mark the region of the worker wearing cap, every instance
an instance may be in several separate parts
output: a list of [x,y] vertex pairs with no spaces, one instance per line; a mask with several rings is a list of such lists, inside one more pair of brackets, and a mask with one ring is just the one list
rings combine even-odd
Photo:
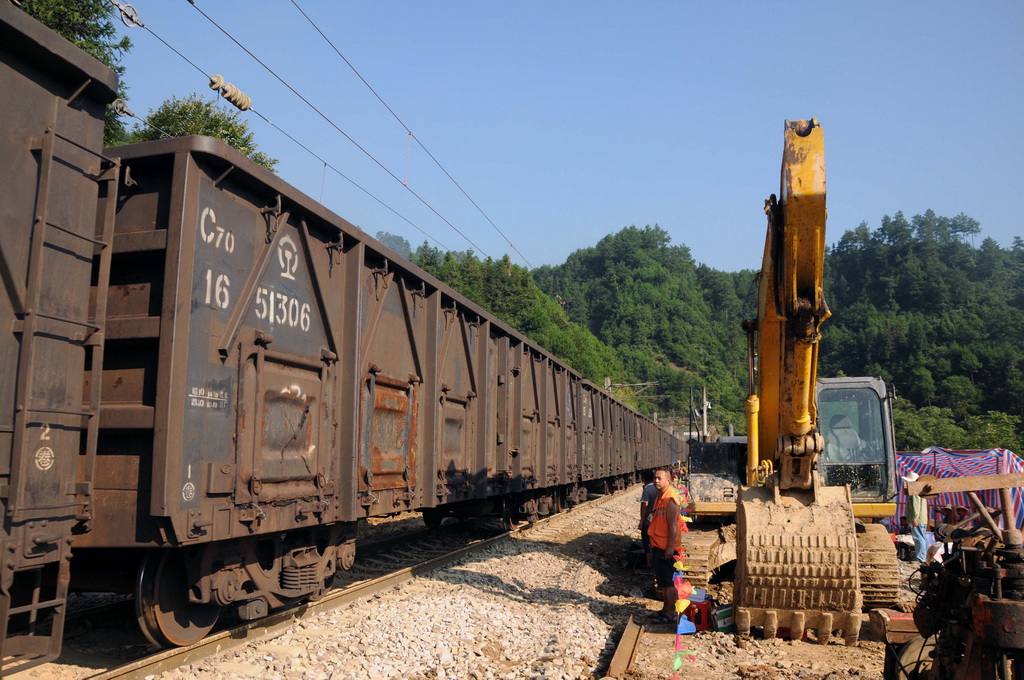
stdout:
[[[914,559],[918,562],[925,563],[928,545],[925,534],[928,523],[928,506],[927,501],[924,497],[919,495],[914,496],[907,494],[907,516],[911,529],[911,534],[915,547]],[[912,471],[901,478],[906,482],[916,482],[919,478],[919,473]]]

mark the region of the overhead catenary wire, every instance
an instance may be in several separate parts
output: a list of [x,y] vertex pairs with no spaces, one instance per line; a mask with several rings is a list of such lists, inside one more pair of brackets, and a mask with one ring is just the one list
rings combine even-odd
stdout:
[[[452,251],[449,247],[393,208],[381,199],[342,172],[293,136],[251,106],[248,110],[297,145],[366,195],[388,210],[446,251]],[[109,0],[120,10],[122,21],[126,26],[143,28],[158,41],[190,65],[212,83],[214,79],[204,70],[143,23],[131,5],[125,5],[115,0]],[[120,116],[126,116],[138,119],[167,138],[174,136],[152,124],[149,120],[132,112],[122,99],[119,107],[115,101],[115,112]]]
[[164,40],[144,23],[139,17],[136,9],[131,5],[122,3],[117,0],[110,0],[111,4],[115,6],[120,12],[120,17],[124,25],[129,28],[138,27],[142,28],[148,32],[156,39],[202,74],[209,80],[210,75],[175,48]]
[[486,252],[414,190],[406,184],[393,172],[382,163],[331,119],[313,104],[289,83],[266,64],[197,5],[195,0],[187,0],[189,4],[230,40],[234,43],[316,113],[326,122],[354,145],[358,149],[397,182],[403,186],[408,192],[444,222],[485,257],[490,257]]
[[411,139],[415,140],[417,144],[497,232],[531,269],[533,269],[532,265],[522,253],[483,210],[454,177],[449,172],[405,123],[346,57],[341,52],[306,12],[299,5],[295,0],[290,0],[293,5],[352,71],[405,130]]
[[451,250],[447,246],[379,198],[370,192],[292,136],[255,109],[250,109],[252,113],[260,117],[264,122],[273,127],[312,156],[324,164],[324,166],[337,174],[402,220],[447,251]]
[[111,105],[114,112],[118,117],[131,117],[140,121],[157,132],[165,138],[170,138],[172,135],[149,121],[147,118],[140,116],[129,109],[126,103],[123,99],[118,98],[114,100]]

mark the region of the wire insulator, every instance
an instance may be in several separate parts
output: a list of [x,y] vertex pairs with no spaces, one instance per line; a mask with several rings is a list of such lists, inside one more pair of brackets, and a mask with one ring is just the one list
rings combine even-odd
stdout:
[[116,115],[120,117],[136,117],[134,113],[129,109],[126,103],[123,99],[119,98],[112,102],[111,106]]
[[123,4],[115,0],[110,0],[112,4],[116,6],[120,13],[120,17],[125,26],[129,28],[138,27],[146,28],[144,24],[141,20],[135,7],[129,4]]
[[245,111],[251,108],[251,98],[246,95],[234,85],[230,83],[225,83],[223,77],[219,74],[215,74],[210,80],[210,88],[219,91],[222,97],[242,111]]

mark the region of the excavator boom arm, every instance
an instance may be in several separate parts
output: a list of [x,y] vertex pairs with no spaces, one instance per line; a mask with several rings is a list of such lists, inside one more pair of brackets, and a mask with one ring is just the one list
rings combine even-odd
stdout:
[[800,639],[807,628],[815,630],[819,642],[826,643],[838,629],[847,645],[858,643],[862,605],[889,606],[897,599],[899,574],[894,547],[882,524],[857,525],[854,508],[855,493],[864,517],[879,517],[893,512],[881,502],[894,488],[891,425],[884,383],[872,378],[829,378],[816,390],[817,354],[821,325],[830,315],[822,293],[826,211],[824,154],[821,128],[813,121],[786,122],[780,193],[767,201],[768,227],[760,279],[757,318],[743,323],[748,335],[750,392],[747,399],[746,485],[734,486],[743,450],[741,441],[698,442],[691,445],[688,474],[698,513],[737,514],[734,538],[725,528],[714,534],[692,532],[684,539],[690,576],[705,585],[715,568],[736,557],[734,600],[737,629],[743,635],[760,626],[766,639],[787,628],[792,639]]
[[765,457],[772,456],[779,472],[779,488],[811,489],[814,462],[824,449],[823,439],[816,430],[815,387],[818,343],[821,324],[830,314],[822,292],[826,212],[824,147],[821,127],[813,120],[786,122],[780,198],[773,197],[766,202],[768,229],[761,272],[757,321],[755,327],[758,362],[757,389],[759,408],[749,415],[748,433],[756,433],[756,446],[751,446],[751,459],[748,466],[748,484],[756,483],[753,476]]
[[741,488],[737,516],[736,624],[741,635],[760,625],[766,637],[774,637],[780,627],[788,628],[797,640],[805,628],[816,629],[819,641],[827,642],[834,630],[842,630],[847,645],[857,643],[863,597],[860,589],[858,545],[849,486],[824,486],[816,465],[826,445],[817,428],[815,382],[820,325],[830,315],[822,293],[825,228],[825,167],[821,129],[814,120],[786,122],[780,197],[768,200],[768,230],[761,273],[757,321],[747,325],[757,345],[757,392],[749,397],[759,408],[748,409],[758,418],[748,433],[748,487]]

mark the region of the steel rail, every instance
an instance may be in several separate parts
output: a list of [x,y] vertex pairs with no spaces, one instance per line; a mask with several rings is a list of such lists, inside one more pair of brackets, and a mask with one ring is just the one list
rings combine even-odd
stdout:
[[86,677],[90,680],[142,680],[148,676],[172,670],[187,664],[193,663],[275,633],[281,633],[296,620],[311,614],[323,612],[387,590],[421,575],[453,563],[509,537],[512,532],[506,532],[453,552],[389,574],[330,592],[319,600],[306,602],[272,613],[268,616],[215,633],[190,646],[167,649],[110,670]]
[[605,677],[610,678],[624,678],[634,663],[645,628],[643,625],[635,623],[632,616],[630,616],[617,646]]
[[324,612],[385,591],[435,570],[455,563],[474,553],[496,544],[516,534],[528,535],[531,530],[544,525],[555,518],[565,517],[575,511],[599,507],[612,498],[616,493],[609,493],[587,501],[569,510],[550,515],[532,524],[523,524],[511,530],[458,549],[452,552],[385,575],[331,591],[317,601],[307,601],[272,613],[265,617],[214,633],[189,646],[161,650],[153,654],[86,677],[81,680],[139,680],[178,668],[242,646],[254,640],[280,635],[295,621],[312,614]]

